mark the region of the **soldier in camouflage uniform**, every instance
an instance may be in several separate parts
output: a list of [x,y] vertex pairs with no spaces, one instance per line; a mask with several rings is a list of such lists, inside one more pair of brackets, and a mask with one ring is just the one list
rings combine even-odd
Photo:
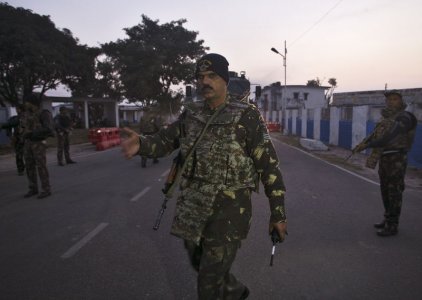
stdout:
[[405,188],[404,180],[407,164],[407,153],[411,148],[415,135],[417,124],[417,119],[412,113],[405,111],[406,106],[400,93],[396,91],[390,91],[385,94],[387,107],[382,110],[382,118],[375,128],[372,134],[354,148],[353,152],[359,152],[368,148],[374,149],[367,161],[367,166],[374,169],[379,159],[379,167],[378,171],[380,180],[381,193],[385,212],[383,221],[373,225],[378,229],[377,234],[380,236],[390,236],[398,234],[398,227],[402,204],[402,194]]
[[67,164],[72,164],[77,163],[70,158],[70,147],[69,136],[72,129],[73,124],[72,120],[68,114],[66,107],[62,106],[60,109],[60,113],[54,118],[57,141],[57,158],[59,166],[64,166],[63,159],[63,152],[64,154],[65,160]]
[[8,137],[11,139],[11,143],[14,149],[15,153],[16,163],[18,174],[19,176],[24,175],[25,166],[24,159],[24,142],[21,134],[19,130],[20,119],[21,119],[23,112],[23,105],[20,104],[16,106],[17,115],[10,118],[7,123],[1,126],[2,129],[6,129]]
[[251,193],[258,190],[259,181],[263,182],[265,193],[269,199],[271,215],[269,222],[269,232],[275,230],[282,241],[286,236],[286,216],[284,204],[285,187],[278,165],[278,158],[262,118],[256,107],[245,102],[240,102],[227,95],[228,71],[228,62],[223,56],[216,54],[207,54],[197,62],[196,75],[201,93],[205,100],[187,104],[179,119],[153,136],[139,136],[129,129],[123,129],[129,136],[122,144],[123,150],[127,159],[137,154],[163,156],[172,153],[179,144],[183,161],[212,114],[217,113],[192,154],[186,162],[180,185],[180,194],[178,198],[171,233],[183,239],[192,264],[198,274],[197,286],[199,299],[246,299],[250,291],[230,273],[230,269],[242,240],[246,238],[251,224]]
[[[25,101],[25,110],[21,120],[20,127],[24,141],[24,155],[26,166],[27,176],[29,183],[29,191],[23,196],[26,198],[38,195],[39,200],[51,195],[51,190],[49,180],[49,175],[47,167],[46,154],[46,138],[53,136],[52,127],[50,116],[48,111],[41,111],[40,106],[41,100],[34,95]],[[38,194],[37,173],[40,179],[42,192]]]
[[[144,113],[140,121],[140,133],[143,135],[150,135],[154,134],[159,131],[159,130],[161,126],[161,121],[159,116],[158,113],[157,113],[153,111],[149,108],[145,108]],[[141,159],[141,167],[145,169],[147,161],[147,156],[142,156]],[[153,159],[153,163],[159,163],[158,159],[154,155]]]

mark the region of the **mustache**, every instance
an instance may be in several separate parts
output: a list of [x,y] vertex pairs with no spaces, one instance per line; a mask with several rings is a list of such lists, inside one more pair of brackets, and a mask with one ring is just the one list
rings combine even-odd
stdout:
[[210,90],[214,90],[213,89],[212,87],[208,85],[204,85],[203,87],[202,85],[201,91],[204,91],[208,89]]

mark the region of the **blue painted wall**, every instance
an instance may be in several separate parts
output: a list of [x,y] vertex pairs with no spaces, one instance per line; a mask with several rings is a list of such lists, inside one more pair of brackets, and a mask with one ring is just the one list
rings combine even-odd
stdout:
[[415,138],[414,142],[412,146],[411,150],[408,155],[408,159],[409,165],[419,168],[422,168],[422,124],[418,124],[417,126]]
[[344,148],[347,149],[351,149],[352,141],[352,121],[340,121],[339,124],[339,146]]
[[298,118],[296,120],[296,129],[297,133],[295,133],[299,136],[303,135],[302,134],[301,120],[302,119]]
[[306,135],[307,138],[312,139],[314,138],[313,134],[314,126],[314,121],[312,120],[307,120]]
[[330,121],[328,120],[321,120],[320,123],[320,140],[325,143],[329,143],[330,129]]
[[288,133],[291,134],[292,134],[293,130],[292,123],[292,118],[289,118],[288,121]]

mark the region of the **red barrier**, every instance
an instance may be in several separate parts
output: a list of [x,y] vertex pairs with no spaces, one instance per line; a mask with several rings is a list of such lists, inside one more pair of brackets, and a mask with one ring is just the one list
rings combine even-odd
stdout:
[[268,122],[266,123],[268,131],[271,132],[281,132],[281,127],[279,123],[275,122]]
[[101,151],[112,147],[120,144],[121,140],[120,139],[120,129],[115,127],[111,127],[113,128],[96,128],[91,134],[91,129],[89,133],[90,135],[90,140],[96,145],[96,149],[97,151]]

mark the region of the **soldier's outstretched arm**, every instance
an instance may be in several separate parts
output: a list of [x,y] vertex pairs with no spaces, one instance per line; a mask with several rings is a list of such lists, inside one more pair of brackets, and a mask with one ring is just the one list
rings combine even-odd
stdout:
[[140,147],[140,141],[138,133],[130,129],[130,128],[125,127],[121,130],[126,136],[121,143],[122,151],[126,159],[129,159],[138,154]]

